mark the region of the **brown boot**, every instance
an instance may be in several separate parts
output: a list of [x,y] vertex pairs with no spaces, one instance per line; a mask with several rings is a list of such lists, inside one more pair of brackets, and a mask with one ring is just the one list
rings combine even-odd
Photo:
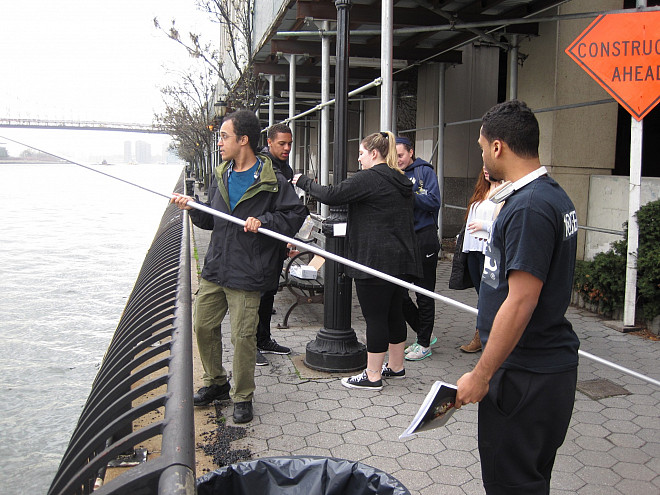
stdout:
[[460,350],[467,353],[474,353],[482,350],[482,345],[479,337],[479,333],[477,329],[472,340],[469,344],[460,346]]

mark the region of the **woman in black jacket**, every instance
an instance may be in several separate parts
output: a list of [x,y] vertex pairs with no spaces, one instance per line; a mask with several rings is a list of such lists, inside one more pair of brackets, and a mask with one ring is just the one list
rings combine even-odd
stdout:
[[[360,143],[359,160],[362,170],[335,186],[320,186],[307,176],[295,175],[293,183],[325,204],[332,205],[348,204],[348,222],[346,239],[347,257],[354,261],[390,275],[404,279],[421,276],[421,264],[414,231],[412,184],[397,166],[395,139],[392,133],[381,132],[369,135]],[[367,369],[362,373],[352,377],[342,379],[342,384],[349,388],[382,390],[382,378],[405,378],[404,351],[406,336],[406,325],[401,308],[406,291],[401,287],[347,266],[346,274],[354,279],[358,298],[367,326]],[[389,362],[384,364],[385,354],[389,349]]]

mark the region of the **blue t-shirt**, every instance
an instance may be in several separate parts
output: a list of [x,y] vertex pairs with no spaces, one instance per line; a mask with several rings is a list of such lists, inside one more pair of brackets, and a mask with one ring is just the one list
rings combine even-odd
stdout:
[[255,173],[259,165],[259,161],[258,159],[254,166],[247,170],[246,171],[238,172],[231,170],[228,179],[228,191],[230,203],[230,207],[233,212],[235,206],[243,196],[247,190],[256,180]]
[[487,342],[495,315],[508,294],[508,276],[511,270],[520,270],[531,274],[543,281],[543,285],[536,308],[520,340],[501,367],[541,373],[554,373],[576,368],[578,361],[579,340],[565,314],[571,298],[577,243],[577,219],[574,205],[561,187],[551,178],[543,176],[525,186],[508,197],[493,226],[491,238],[487,245],[479,295],[477,325],[482,341]]

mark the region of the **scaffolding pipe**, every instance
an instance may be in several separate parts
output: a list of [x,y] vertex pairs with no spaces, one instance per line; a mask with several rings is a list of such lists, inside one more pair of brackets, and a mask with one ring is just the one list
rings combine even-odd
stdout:
[[442,205],[444,201],[444,141],[445,119],[445,101],[446,63],[439,63],[438,86],[438,120],[437,143],[437,175],[440,197],[441,206],[438,217],[438,236],[441,241],[443,237],[443,222]]
[[269,127],[273,126],[275,122],[274,120],[275,86],[274,75],[272,74],[267,75],[269,83],[269,118],[268,116]]
[[[616,102],[611,98],[599,100],[589,102],[579,103],[556,106],[539,109],[534,109],[532,110],[534,114],[578,108]],[[479,118],[450,122],[445,124],[446,127],[458,125],[462,125],[481,122],[481,117]],[[426,127],[407,130],[401,132],[411,132],[421,130],[425,130],[437,127],[438,126],[428,126]]]
[[[330,110],[328,104],[330,97],[330,53],[331,41],[329,36],[323,36],[321,41],[322,49],[321,105],[323,105],[321,112],[321,136],[320,177],[321,185],[326,186],[330,184],[329,180],[330,146],[331,137],[330,134]],[[321,202],[321,216],[325,218],[329,215],[329,206]],[[329,26],[329,21],[323,21],[323,29],[327,30]]]
[[[293,117],[288,118],[283,122],[288,123],[315,112],[327,106],[335,104],[335,99],[333,99],[324,104],[322,103],[312,108]],[[379,86],[382,82],[382,78],[378,77],[371,82],[348,93],[349,98],[356,95],[375,87]]]
[[398,119],[397,113],[397,109],[399,97],[398,89],[398,83],[393,81],[392,86],[392,92],[391,123],[391,130],[395,137],[398,133],[398,127],[397,123]]
[[[541,17],[534,17],[533,13],[521,18],[507,19],[471,22],[461,22],[432,26],[424,26],[392,29],[393,35],[408,35],[429,32],[455,31],[494,27],[494,31],[513,25],[571,20],[597,17],[602,15],[637,12],[647,12],[660,11],[660,7],[646,7],[640,8],[566,14]],[[275,33],[275,37],[318,37],[322,35],[336,36],[336,30],[320,31],[283,31]],[[382,34],[380,30],[351,30],[350,36],[378,36]],[[557,4],[565,3],[564,1]]]
[[359,119],[358,126],[359,124],[358,131],[358,140],[361,144],[363,138],[365,137],[364,134],[364,114],[365,116],[364,100],[361,99],[359,102]]
[[[294,54],[288,55],[289,65],[289,120],[292,120],[296,113],[296,55]],[[293,145],[292,143],[292,152],[289,158],[291,169],[295,171],[296,160],[295,143],[296,136],[295,127],[295,123],[291,125]]]
[[302,162],[299,169],[303,171],[302,173],[307,174],[310,170],[310,158],[309,154],[310,136],[310,126],[306,123],[302,123],[302,138],[303,143],[301,151],[301,156]]
[[509,100],[513,100],[517,99],[518,91],[518,34],[511,34],[511,47],[509,51]]
[[393,39],[393,0],[383,0],[381,8],[381,76],[382,82],[380,96],[380,131],[392,131],[392,80],[393,82],[392,69]]

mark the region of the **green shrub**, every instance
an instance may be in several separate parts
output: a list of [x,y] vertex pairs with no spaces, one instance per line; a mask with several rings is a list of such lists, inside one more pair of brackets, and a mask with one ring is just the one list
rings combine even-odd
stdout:
[[[607,314],[623,308],[625,296],[625,286],[627,246],[627,224],[625,224],[626,235],[624,240],[613,242],[610,249],[606,252],[597,254],[592,261],[577,261],[576,266],[574,284],[575,290],[588,302],[598,304],[599,310]],[[637,266],[637,302],[641,308],[644,320],[650,321],[660,313],[660,199],[642,206],[636,215],[639,229],[639,242]]]
[[638,288],[638,298],[646,321],[651,321],[655,316],[660,315],[660,199],[645,205],[639,210],[636,216],[639,226],[639,245],[637,266],[638,274],[637,284]]
[[599,310],[604,313],[609,314],[618,309],[623,308],[625,292],[625,282],[626,266],[625,241],[616,241],[609,251],[597,254],[592,261],[578,261],[576,265],[575,288],[587,302],[598,304]]

